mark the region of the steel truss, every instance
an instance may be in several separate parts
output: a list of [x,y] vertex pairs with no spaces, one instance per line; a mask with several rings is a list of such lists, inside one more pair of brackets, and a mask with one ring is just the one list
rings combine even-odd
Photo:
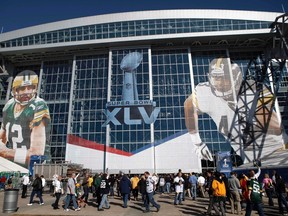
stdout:
[[[247,68],[244,74],[243,81],[237,96],[237,105],[233,123],[230,129],[229,141],[235,141],[241,145],[239,146],[242,158],[248,159],[245,153],[245,149],[253,147],[254,156],[253,154],[254,161],[260,160],[262,151],[265,144],[266,135],[271,132],[269,126],[272,122],[275,115],[275,105],[276,97],[283,74],[288,54],[288,46],[287,42],[288,32],[288,14],[283,14],[275,19],[275,21],[271,26],[271,34],[274,34],[272,47],[268,44],[266,53],[255,57],[251,59]],[[236,166],[241,164],[236,162],[236,158],[233,158]],[[235,137],[230,134],[235,134],[235,130],[239,134]],[[277,135],[277,130],[273,132]]]

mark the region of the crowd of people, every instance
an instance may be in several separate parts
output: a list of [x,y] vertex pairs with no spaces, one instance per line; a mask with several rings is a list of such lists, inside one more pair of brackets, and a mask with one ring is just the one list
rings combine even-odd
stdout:
[[[228,179],[224,173],[208,171],[204,175],[195,173],[185,174],[180,170],[175,174],[158,175],[154,174],[151,175],[148,171],[141,175],[135,174],[133,175],[122,173],[118,175],[110,175],[103,173],[92,175],[91,173],[79,174],[74,173],[66,180],[60,175],[55,175],[53,182],[55,201],[52,206],[55,210],[59,209],[61,196],[66,194],[63,203],[64,211],[74,210],[79,211],[86,206],[96,202],[98,211],[103,211],[111,208],[109,200],[116,195],[122,199],[123,203],[122,207],[127,209],[129,200],[142,201],[145,213],[150,211],[152,205],[158,213],[160,206],[154,199],[154,193],[164,194],[168,194],[174,198],[173,205],[183,205],[185,199],[198,200],[199,197],[210,199],[206,210],[202,215],[212,215],[212,210],[218,215],[225,216],[227,212],[234,214],[240,215],[245,212],[245,216],[250,216],[252,211],[256,210],[260,216],[264,216],[263,205],[274,206],[273,198],[277,197],[279,209],[279,213],[283,215],[288,215],[288,206],[286,196],[287,195],[285,182],[280,175],[273,171],[271,179],[267,173],[265,173],[263,181],[258,181],[261,171],[258,167],[258,172],[250,171],[247,175],[243,174],[237,175],[237,172],[231,172]],[[42,192],[45,185],[45,177],[40,178],[36,173],[34,181],[30,183],[28,177],[23,175],[23,183],[22,198],[26,198],[27,188],[26,184],[31,184],[33,188],[30,197],[29,205],[33,205],[33,198],[36,193],[38,197],[40,206],[44,204],[42,197]],[[267,196],[268,203],[263,203],[262,196]]]

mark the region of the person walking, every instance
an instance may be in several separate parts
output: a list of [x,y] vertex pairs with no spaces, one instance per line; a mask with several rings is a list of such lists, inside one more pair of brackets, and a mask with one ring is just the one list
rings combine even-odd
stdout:
[[138,186],[139,192],[141,193],[141,197],[144,204],[145,203],[146,193],[146,180],[144,175],[142,175],[140,181],[138,182]]
[[131,191],[132,185],[131,181],[128,178],[126,174],[124,174],[121,179],[119,185],[120,183],[119,187],[120,187],[119,189],[122,196],[123,202],[123,208],[127,208],[128,197]]
[[211,213],[214,201],[212,185],[212,183],[214,179],[214,173],[211,172],[213,171],[207,171],[207,177],[206,175],[207,181],[207,182],[205,186],[205,190],[208,192],[209,196],[209,202],[207,212],[203,213],[205,215],[212,215]]
[[174,180],[175,188],[175,192],[174,205],[182,205],[182,200],[184,188],[184,179],[182,178],[182,174],[180,171],[177,176],[176,176]]
[[35,194],[37,194],[38,197],[40,201],[39,205],[44,205],[44,203],[42,197],[42,181],[38,174],[35,174],[35,178],[32,184],[33,189],[32,190],[30,197],[30,200],[28,204],[26,205],[30,206],[33,205],[33,199]]
[[204,186],[206,181],[205,180],[205,179],[202,174],[199,174],[199,176],[197,180],[197,182],[200,194],[200,195],[203,199],[205,196]]
[[41,177],[42,185],[41,195],[43,195],[44,190],[46,185],[46,178],[45,180],[44,175],[39,176]]
[[98,205],[99,207],[101,200],[100,188],[101,178],[101,174],[100,176],[97,172],[94,177],[93,181],[95,192],[96,202]]
[[197,196],[197,182],[198,184],[197,178],[194,172],[193,172],[191,176],[189,178],[189,182],[191,186],[191,190],[192,200],[195,200]]
[[269,176],[269,174],[265,173],[264,178],[262,182],[262,188],[265,189],[266,194],[268,198],[268,202],[269,206],[274,206],[273,198],[274,188],[272,179]]
[[[227,216],[226,215],[225,209],[226,193],[226,189],[225,184],[220,173],[216,171],[215,176],[215,177],[212,183],[213,195],[213,207],[217,215]],[[220,207],[220,211],[219,211],[218,207]],[[221,211],[221,213],[219,212]]]
[[247,202],[246,207],[246,211],[245,216],[251,216],[252,210],[253,209],[255,208],[260,216],[264,216],[262,198],[262,189],[261,184],[260,184],[255,176],[255,173],[252,169],[249,173],[250,178],[249,178],[247,182],[248,192]]
[[133,196],[135,201],[139,200],[138,199],[138,185],[139,179],[138,175],[135,174],[131,179],[132,191]]
[[107,174],[105,173],[104,173],[101,178],[100,187],[101,200],[100,204],[98,208],[98,211],[104,211],[103,206],[105,204],[106,209],[110,209],[110,206],[108,200],[108,196],[110,189],[109,182],[107,178]]
[[154,179],[153,181],[153,178],[147,170],[144,174],[146,181],[146,191],[145,208],[144,213],[146,213],[150,212],[150,203],[155,207],[156,207],[158,213],[160,209],[160,205],[157,203],[155,201],[153,197],[155,189],[156,189],[156,183]]
[[241,205],[240,203],[241,199],[239,191],[240,188],[241,190],[241,187],[239,179],[237,177],[235,172],[231,172],[230,177],[228,180],[228,187],[230,191],[230,195],[231,211],[233,215],[235,212],[235,204],[236,206],[237,215],[240,215],[241,213]]
[[83,195],[81,197],[82,201],[84,198],[85,203],[88,203],[89,191],[89,175],[90,174],[86,173],[84,178],[82,182],[83,191],[84,191]]
[[28,174],[24,174],[24,176],[22,178],[22,193],[21,198],[26,198],[27,196],[27,189],[30,182]]
[[76,195],[76,179],[75,181],[76,174],[74,173],[73,172],[71,176],[68,180],[67,187],[67,195],[65,200],[64,211],[69,211],[68,207],[70,204],[70,203],[71,198],[73,203],[74,209],[75,211],[79,211],[81,210],[78,206],[76,200],[75,193]]
[[113,175],[109,175],[108,182],[109,180],[110,190],[109,194],[110,198],[114,198],[114,188],[115,182],[116,180],[114,175],[112,174]]
[[54,203],[52,205],[53,209],[55,210],[59,209],[59,205],[58,205],[60,198],[64,191],[63,192],[62,176],[58,176],[54,181],[54,193],[56,198]]
[[170,174],[167,174],[165,178],[165,189],[168,194],[170,193],[171,189],[171,178]]
[[[276,174],[275,177],[275,190],[277,194],[279,210],[279,213],[283,215],[288,215],[288,206],[286,198],[286,191],[285,182],[280,175]],[[284,208],[282,207],[285,207],[287,213],[284,213]]]

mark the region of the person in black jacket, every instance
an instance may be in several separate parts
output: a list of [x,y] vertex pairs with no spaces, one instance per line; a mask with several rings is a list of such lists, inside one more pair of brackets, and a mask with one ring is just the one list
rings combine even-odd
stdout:
[[44,203],[42,197],[42,181],[38,174],[35,174],[35,180],[34,180],[32,185],[33,189],[31,194],[30,197],[30,202],[26,205],[31,206],[33,204],[33,200],[35,193],[39,197],[40,203],[38,204],[43,205]]
[[207,212],[203,213],[206,215],[211,215],[211,213],[213,206],[213,194],[212,183],[214,179],[214,175],[212,171],[207,171],[207,179],[205,189],[208,192],[209,196],[209,203],[208,207]]
[[111,208],[110,207],[107,196],[108,196],[110,189],[109,182],[107,178],[107,174],[105,172],[102,176],[100,184],[100,193],[102,197],[101,202],[98,208],[98,211],[103,211],[104,209],[102,208],[105,203],[106,210],[107,209]]
[[275,186],[275,190],[277,194],[279,209],[280,214],[284,214],[283,204],[285,207],[288,214],[288,205],[286,199],[285,200],[286,194],[286,190],[285,183],[281,176],[277,174],[275,176],[276,182]]
[[138,187],[139,191],[141,194],[143,203],[145,203],[146,193],[146,180],[144,175],[142,175],[140,181],[138,183]]
[[123,200],[123,207],[126,208],[127,208],[128,197],[131,191],[132,185],[131,186],[131,182],[128,178],[127,175],[124,174],[121,179],[120,182],[119,186],[120,192],[122,196]]

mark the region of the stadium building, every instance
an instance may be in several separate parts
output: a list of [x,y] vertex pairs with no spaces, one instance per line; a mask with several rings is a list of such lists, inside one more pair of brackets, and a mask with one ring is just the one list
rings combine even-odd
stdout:
[[[230,152],[232,164],[237,165],[240,158],[244,163],[263,158],[271,153],[264,148],[273,146],[275,139],[269,137],[271,120],[281,128],[281,133],[274,128],[271,134],[278,135],[280,145],[285,144],[285,135],[288,131],[288,110],[287,101],[288,79],[285,57],[285,45],[278,49],[287,37],[287,15],[275,22],[282,13],[226,10],[156,10],[100,15],[67,20],[40,25],[0,34],[1,80],[1,111],[11,95],[13,79],[22,70],[31,70],[37,73],[39,77],[38,95],[45,100],[49,108],[52,122],[50,140],[51,156],[52,162],[69,160],[95,170],[109,170],[114,173],[122,170],[133,173],[142,172],[147,169],[156,172],[175,172],[180,168],[187,172],[193,171],[197,172],[216,166],[216,155],[220,152]],[[230,81],[231,88],[221,95],[217,95],[214,85],[217,76]],[[234,109],[234,117],[216,115],[218,110]],[[211,86],[211,99],[205,93],[204,86]],[[219,98],[227,104],[225,109],[215,103]],[[259,110],[262,110],[263,121],[258,119]],[[190,108],[187,100],[191,97],[192,104]],[[210,152],[213,157],[212,161],[208,161]],[[196,120],[191,118],[194,114],[198,116]],[[228,76],[224,75],[227,67]],[[253,153],[246,155],[246,150]],[[229,143],[236,141],[235,146]]]

